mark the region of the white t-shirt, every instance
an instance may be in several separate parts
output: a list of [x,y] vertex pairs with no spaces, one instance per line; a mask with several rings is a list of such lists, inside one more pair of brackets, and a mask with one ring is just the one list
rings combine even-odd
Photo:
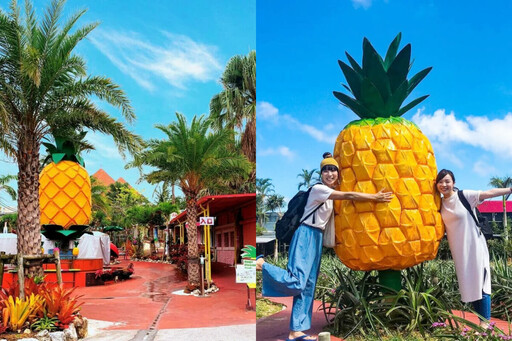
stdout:
[[[443,198],[442,202],[441,215],[446,228],[446,232],[450,248],[454,260],[461,297],[462,302],[470,302],[478,300],[482,298],[482,291],[490,295],[491,291],[490,269],[489,262],[489,254],[486,241],[484,235],[480,233],[471,215],[463,205],[458,197],[457,191],[448,198]],[[472,209],[482,202],[479,199],[480,195],[480,191],[464,190],[463,194],[468,201]]]
[[305,224],[324,230],[327,224],[334,224],[334,219],[331,219],[333,215],[333,199],[328,199],[334,190],[334,189],[322,184],[318,184],[313,186],[310,193],[301,220],[305,217],[322,203],[324,203],[319,209],[304,221]]

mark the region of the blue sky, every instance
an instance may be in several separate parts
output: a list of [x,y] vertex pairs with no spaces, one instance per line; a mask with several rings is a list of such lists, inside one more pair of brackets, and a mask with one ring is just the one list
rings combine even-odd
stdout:
[[[210,98],[222,90],[219,79],[228,60],[235,55],[246,55],[256,48],[256,26],[255,1],[206,0],[190,2],[180,1],[146,1],[124,0],[94,1],[74,0],[66,3],[64,19],[82,8],[89,9],[80,22],[81,25],[99,21],[100,25],[89,35],[89,39],[80,43],[75,51],[87,60],[88,72],[92,75],[103,75],[109,77],[126,92],[137,115],[137,120],[130,128],[145,139],[165,137],[152,126],[156,124],[167,124],[175,120],[175,112],[184,113],[189,120],[195,115],[208,114]],[[95,146],[97,150],[84,155],[87,170],[91,175],[102,168],[115,179],[122,177],[147,197],[151,199],[154,187],[146,183],[136,184],[140,174],[135,169],[124,170],[125,161],[121,158],[111,138],[104,135],[89,133],[87,137]],[[17,165],[8,162],[4,155],[0,155],[0,174],[17,174]],[[119,111],[104,103],[98,102],[99,106],[122,121]],[[35,1],[35,8],[40,15],[50,1]],[[12,204],[2,193],[2,202]],[[4,2],[0,8],[5,11],[8,7]]]
[[400,48],[411,42],[414,62],[410,75],[432,65],[432,70],[406,101],[428,94],[429,98],[405,114],[404,118],[415,122],[432,143],[439,169],[446,168],[454,171],[458,188],[486,189],[491,176],[512,176],[512,38],[512,27],[509,22],[512,5],[510,1],[496,1],[492,5],[477,1],[415,1],[379,0],[325,1],[319,2],[297,1],[291,6],[284,2],[257,0],[257,34],[258,56],[257,85],[258,98],[257,117],[257,177],[272,179],[276,192],[289,199],[296,193],[301,170],[318,168],[323,152],[333,150],[336,137],[346,124],[358,117],[343,105],[332,95],[333,90],[347,93],[341,85],[345,80],[337,62],[338,58],[346,63],[345,50],[361,63],[363,37],[367,37],[381,55],[385,55],[388,45],[399,31],[403,33]]

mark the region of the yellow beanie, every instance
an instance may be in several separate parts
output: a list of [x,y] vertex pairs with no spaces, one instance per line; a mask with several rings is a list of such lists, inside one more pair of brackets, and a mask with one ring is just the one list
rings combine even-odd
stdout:
[[337,161],[333,158],[326,158],[322,160],[320,165],[320,169],[321,171],[323,167],[327,165],[332,165],[336,167],[339,171],[339,167]]

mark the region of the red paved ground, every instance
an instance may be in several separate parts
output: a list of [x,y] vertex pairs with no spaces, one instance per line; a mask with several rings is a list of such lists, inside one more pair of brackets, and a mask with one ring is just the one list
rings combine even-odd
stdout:
[[[206,298],[190,296],[179,296],[170,293],[185,288],[186,282],[183,276],[176,270],[174,265],[142,262],[134,262],[135,271],[131,279],[121,282],[100,286],[76,288],[75,294],[84,295],[81,299],[84,303],[82,307],[82,313],[86,318],[108,321],[119,323],[109,329],[149,329],[161,312],[159,321],[154,327],[158,329],[210,327],[246,324],[254,324],[256,319],[254,311],[246,311],[247,295],[246,284],[235,284],[235,268],[220,266],[214,268],[212,278],[220,290]],[[127,266],[130,262],[124,259],[120,266]]]
[[[289,322],[293,300],[293,297],[285,297],[281,298],[271,297],[265,297],[274,302],[280,303],[285,305],[286,309],[273,315],[258,319],[256,324],[257,332],[257,341],[281,341],[287,339],[289,331]],[[319,301],[315,301],[313,307],[312,328],[306,333],[313,335],[318,335],[318,333],[322,332],[323,326],[327,325],[323,312],[317,310],[322,303]],[[341,341],[342,339],[335,337],[331,335],[331,341]]]

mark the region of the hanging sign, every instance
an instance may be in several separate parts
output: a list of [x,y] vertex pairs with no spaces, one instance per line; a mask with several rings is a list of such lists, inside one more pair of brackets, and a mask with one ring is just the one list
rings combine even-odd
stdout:
[[200,217],[199,224],[200,225],[214,225],[214,217]]

